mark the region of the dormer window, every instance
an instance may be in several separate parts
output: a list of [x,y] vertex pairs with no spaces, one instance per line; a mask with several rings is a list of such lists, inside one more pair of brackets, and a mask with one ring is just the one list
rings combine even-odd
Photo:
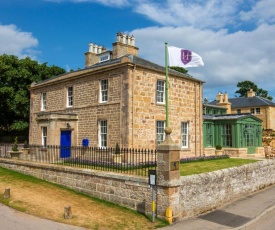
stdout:
[[111,59],[110,57],[110,55],[111,57],[110,52],[106,52],[99,55],[99,63],[102,62],[103,62],[107,61]]

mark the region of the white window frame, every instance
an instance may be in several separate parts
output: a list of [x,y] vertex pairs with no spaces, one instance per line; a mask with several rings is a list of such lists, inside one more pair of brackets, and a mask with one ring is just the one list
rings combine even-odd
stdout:
[[255,108],[256,114],[260,114],[261,112],[260,108],[256,108],[256,110]]
[[100,120],[99,123],[99,147],[103,148],[107,148],[107,144],[108,128],[108,124],[107,120]]
[[47,93],[43,92],[41,94],[41,111],[45,111],[46,109],[46,94]]
[[74,87],[71,86],[67,87],[67,107],[73,107],[73,96],[74,98],[73,88]]
[[100,103],[104,103],[108,102],[108,79],[104,79],[100,80]]
[[251,114],[255,114],[255,108],[251,108],[250,111]]
[[42,131],[42,146],[45,147],[46,147],[47,143],[47,127],[41,127]]
[[182,122],[181,125],[181,147],[184,148],[188,148],[189,146],[189,123],[187,122]]
[[157,80],[156,91],[156,100],[158,104],[165,104],[165,81],[161,80]]
[[165,127],[165,121],[156,121],[156,139],[157,145],[158,145],[164,141],[165,137],[165,131],[164,133]]

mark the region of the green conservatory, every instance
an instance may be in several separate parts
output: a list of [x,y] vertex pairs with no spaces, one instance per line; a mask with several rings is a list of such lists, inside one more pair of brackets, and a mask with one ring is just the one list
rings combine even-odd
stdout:
[[[217,145],[222,145],[223,154],[227,154],[233,156],[238,156],[248,154],[255,154],[264,155],[264,149],[262,146],[262,121],[249,113],[243,114],[222,114],[226,111],[222,110],[213,114],[204,114],[203,119],[204,119],[203,126],[203,141],[205,153],[207,155],[215,155],[215,150]],[[215,112],[217,109],[215,107]]]

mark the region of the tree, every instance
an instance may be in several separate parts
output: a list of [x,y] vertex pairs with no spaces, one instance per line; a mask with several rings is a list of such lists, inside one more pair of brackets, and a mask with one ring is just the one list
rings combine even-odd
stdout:
[[184,74],[188,72],[188,70],[187,70],[182,67],[174,66],[173,66],[169,67],[169,68],[179,72],[184,73]]
[[36,61],[32,60],[28,57],[23,59],[19,59],[13,55],[7,55],[5,54],[0,56],[0,131],[8,132],[25,130],[28,128],[29,118],[29,109],[30,105],[29,94],[29,88],[32,82],[36,82],[50,78],[54,76],[62,74],[66,72],[65,70],[59,67],[55,66],[47,66],[47,63],[40,64]]
[[235,93],[239,94],[239,97],[245,97],[247,96],[247,92],[251,89],[254,91],[256,96],[259,96],[268,99],[268,100],[272,100],[274,98],[270,96],[268,96],[268,91],[261,89],[263,88],[258,88],[258,86],[254,83],[250,81],[242,81],[237,84],[237,87],[239,87],[239,91],[238,89]]

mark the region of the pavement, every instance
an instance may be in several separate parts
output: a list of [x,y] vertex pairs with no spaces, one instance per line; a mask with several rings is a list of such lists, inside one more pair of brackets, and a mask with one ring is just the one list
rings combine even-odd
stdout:
[[215,209],[215,210],[197,217],[189,218],[184,219],[172,225],[160,229],[163,230],[220,230],[231,229],[240,230],[245,229],[254,223],[266,214],[270,212],[275,209],[275,185],[273,185],[264,189],[249,195],[241,199],[235,201],[223,207]]
[[82,228],[65,224],[52,221],[33,216],[16,210],[4,205],[0,203],[0,230],[84,230],[84,228]]

